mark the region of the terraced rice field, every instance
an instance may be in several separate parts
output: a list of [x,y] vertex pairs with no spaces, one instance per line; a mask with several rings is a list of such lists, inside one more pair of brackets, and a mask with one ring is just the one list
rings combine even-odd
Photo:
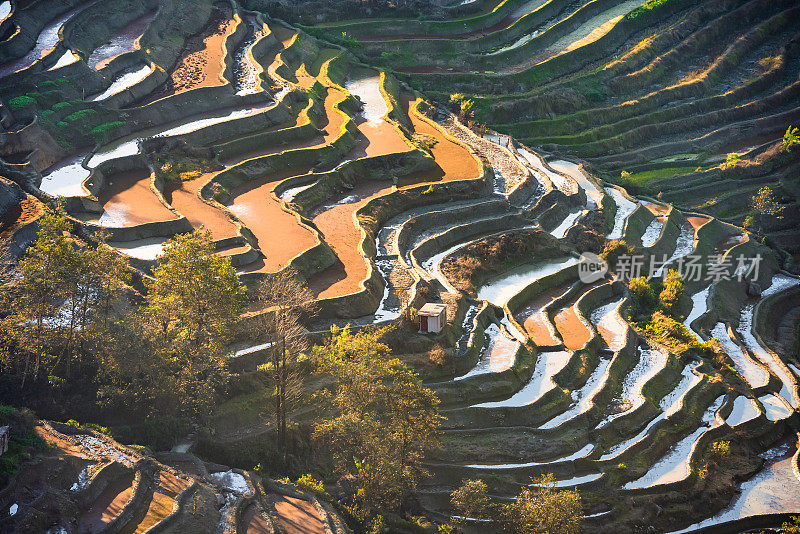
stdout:
[[[184,2],[147,2],[110,26],[83,31],[76,22],[109,15],[109,5],[75,3],[42,26],[21,15],[43,0],[9,15],[28,27],[29,46],[0,43],[0,93],[4,115],[0,170],[44,203],[62,200],[81,236],[106,230],[109,243],[146,277],[170,236],[205,227],[249,287],[288,267],[306,280],[321,308],[309,331],[326,332],[332,324],[379,325],[398,323],[419,354],[440,343],[455,355],[452,369],[420,372],[443,401],[443,449],[427,461],[432,474],[418,491],[422,511],[444,520],[456,514],[448,496],[465,478],[484,477],[494,498],[510,498],[534,476],[553,472],[558,488],[577,487],[584,496],[587,532],[629,532],[648,524],[660,532],[774,512],[800,512],[790,497],[770,506],[750,506],[751,499],[780,487],[800,488],[788,449],[772,454],[776,441],[792,435],[799,399],[796,356],[781,348],[775,315],[796,292],[798,278],[782,268],[796,245],[796,161],[773,144],[797,115],[797,9],[791,2],[758,0],[674,1],[643,8],[636,2],[503,1],[493,16],[469,19],[458,32],[445,22],[343,22],[302,30],[236,3],[197,3],[186,15]],[[688,255],[761,254],[764,259],[754,288],[736,280],[688,282],[681,321],[701,342],[716,336],[722,349],[716,359],[649,341],[631,326],[628,287],[612,273],[585,285],[578,276],[587,252],[601,252],[611,241],[663,257],[665,266],[679,266]],[[241,509],[237,532],[268,532],[276,520],[288,532],[326,532],[327,520],[312,500],[277,495]],[[767,245],[744,235],[742,206],[761,184],[775,184],[787,215],[769,229]],[[166,518],[193,483],[166,470],[152,480],[143,513],[129,531],[145,532]],[[133,474],[109,484],[83,515],[81,530],[93,532],[112,520],[130,499]],[[222,532],[253,488],[232,474],[210,492]],[[420,334],[403,323],[405,312],[429,301],[446,303],[448,324],[443,334]],[[712,442],[735,440],[747,452],[736,477],[722,470],[706,471]],[[443,106],[456,91],[475,99],[476,118],[495,132],[479,136]],[[230,351],[231,358],[259,355],[270,343],[246,333]],[[335,37],[345,31],[361,45],[350,50],[311,35]],[[724,167],[713,157],[735,149],[744,153],[739,164]],[[227,439],[244,441],[264,428],[247,428]],[[671,173],[677,159],[687,164],[681,174]],[[43,85],[57,93],[27,95]],[[741,495],[729,490],[742,479]],[[62,63],[62,51],[78,59]]]
[[[479,12],[465,19],[428,21],[380,20],[369,25],[346,20],[318,26],[313,33],[332,37],[345,32],[359,44],[350,49],[363,60],[381,62],[404,80],[444,103],[455,92],[475,101],[476,119],[503,134],[511,134],[526,145],[590,161],[602,177],[646,194],[662,193],[664,199],[686,209],[702,209],[741,225],[747,214],[749,197],[763,185],[773,186],[787,211],[796,203],[795,159],[779,157],[770,145],[798,120],[796,23],[800,14],[794,2],[757,0],[717,0],[710,2],[645,2],[614,0],[597,2],[495,2],[494,11]],[[796,230],[786,219],[771,220],[766,231],[784,247],[794,251],[798,245]],[[723,164],[727,153],[738,153],[742,160],[733,166]]]

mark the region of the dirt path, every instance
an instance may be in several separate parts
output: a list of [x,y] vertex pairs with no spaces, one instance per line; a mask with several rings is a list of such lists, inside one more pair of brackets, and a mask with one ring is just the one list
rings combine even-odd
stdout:
[[325,534],[324,524],[317,511],[309,502],[296,498],[285,496],[273,495],[271,497],[275,505],[277,512],[279,521],[288,534]]

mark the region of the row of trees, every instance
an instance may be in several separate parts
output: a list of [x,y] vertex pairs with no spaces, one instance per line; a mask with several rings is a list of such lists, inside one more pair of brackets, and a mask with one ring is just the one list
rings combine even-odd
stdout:
[[[144,297],[131,287],[132,277],[126,261],[101,239],[96,246],[78,243],[69,235],[72,226],[63,209],[47,211],[39,221],[39,235],[15,270],[6,269],[3,290],[2,347],[0,361],[4,382],[16,382],[22,390],[35,392],[41,398],[47,398],[47,392],[68,391],[97,396],[99,406],[117,410],[135,420],[168,413],[195,419],[209,410],[217,387],[225,381],[223,351],[245,303],[245,291],[228,259],[215,255],[210,233],[199,232],[179,236],[168,242],[151,278],[144,279]],[[77,386],[96,389],[79,391]]]
[[[170,416],[188,423],[202,424],[213,410],[229,379],[226,352],[247,303],[246,293],[227,257],[216,255],[210,233],[199,231],[169,239],[150,277],[132,277],[126,261],[101,239],[94,246],[77,242],[71,235],[71,223],[63,210],[57,208],[41,217],[39,234],[16,269],[3,270],[3,319],[0,324],[2,376],[44,396],[46,391],[68,391],[72,397],[77,385],[84,388],[85,403],[115,417],[103,422],[120,425]],[[333,329],[325,343],[311,347],[304,324],[317,312],[313,296],[294,272],[286,271],[266,279],[259,289],[263,334],[270,340],[268,365],[260,367],[271,380],[275,434],[278,450],[289,451],[288,429],[299,398],[310,399],[309,371],[327,385],[314,394],[319,407],[309,424],[323,472],[334,472],[343,483],[339,491],[346,504],[370,519],[400,508],[426,473],[422,465],[425,455],[439,446],[441,421],[438,398],[404,362],[394,356],[383,340],[387,329]],[[540,490],[525,490],[515,505],[501,510],[489,504],[483,512],[515,532],[540,532],[540,513],[560,514],[569,494],[557,499]],[[573,532],[571,528],[547,532]]]

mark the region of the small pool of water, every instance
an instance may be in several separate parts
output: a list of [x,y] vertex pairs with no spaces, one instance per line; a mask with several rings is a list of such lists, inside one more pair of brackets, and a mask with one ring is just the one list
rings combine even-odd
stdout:
[[128,72],[120,76],[102,93],[92,98],[91,101],[102,101],[125,90],[126,90],[145,79],[153,70],[152,65],[144,65],[139,68]]
[[520,463],[498,464],[474,464],[466,465],[465,467],[477,469],[498,469],[502,470],[532,467],[572,461],[585,457],[593,451],[595,446],[590,443],[574,453],[569,455],[546,462],[530,462]]
[[127,242],[109,243],[109,245],[122,253],[131,257],[143,260],[156,260],[164,251],[164,245],[167,240],[166,238],[157,237],[138,240]]
[[690,324],[706,312],[708,308],[708,302],[707,302],[711,286],[711,284],[704,289],[692,295],[691,299],[692,303],[692,307],[689,314],[683,323],[692,334],[700,341],[703,341],[692,328]]
[[727,353],[733,363],[735,368],[744,378],[752,388],[758,388],[767,385],[769,378],[769,374],[765,369],[748,358],[741,349],[731,338],[724,323],[718,323],[711,331],[711,335],[719,340],[721,348]]
[[568,175],[574,179],[582,189],[586,192],[587,198],[586,209],[595,209],[602,205],[602,201],[604,196],[603,192],[586,176],[579,165],[573,162],[564,160],[550,161],[550,166],[554,169]]
[[673,445],[664,457],[651,467],[645,475],[638,479],[624,485],[624,489],[638,489],[676,482],[687,478],[690,473],[690,461],[695,445],[700,437],[708,431],[710,427],[715,426],[716,420],[716,413],[723,404],[725,397],[724,395],[716,399],[703,415],[699,428]]
[[83,182],[89,177],[91,171],[83,167],[82,162],[87,154],[81,154],[59,162],[44,174],[42,181],[39,187],[41,191],[53,196],[73,197],[74,196],[87,196],[88,194],[82,186]]
[[58,61],[49,68],[48,71],[53,71],[65,66],[72,64],[80,60],[80,57],[71,50],[67,50],[58,60]]
[[489,281],[478,290],[478,299],[486,300],[498,306],[502,306],[515,294],[529,284],[548,275],[552,274],[578,262],[578,258],[565,257],[539,261],[535,263],[523,265],[502,274]]
[[681,534],[714,525],[721,525],[727,522],[751,516],[768,514],[794,512],[800,511],[800,492],[798,488],[800,481],[792,466],[794,455],[797,449],[796,437],[790,441],[779,445],[759,455],[767,461],[761,471],[752,478],[741,484],[738,495],[729,507],[714,516],[673,534]]
[[760,415],[760,410],[754,401],[747,397],[740,395],[734,401],[732,410],[726,420],[727,424],[732,427],[742,424],[755,418]]
[[617,206],[615,217],[614,226],[611,232],[607,235],[607,239],[622,239],[623,233],[626,220],[636,208],[638,204],[629,200],[618,190],[612,187],[606,187],[605,190],[613,199]]
[[501,401],[487,402],[474,405],[476,407],[486,408],[519,407],[531,404],[537,401],[547,392],[557,387],[552,378],[566,366],[571,356],[570,351],[555,351],[553,352],[541,352],[538,356],[533,374],[529,382],[515,394],[509,398]]
[[648,226],[643,234],[641,239],[643,247],[650,247],[654,245],[660,236],[663,228],[663,224],[656,216],[651,222]]
[[583,212],[582,211],[578,211],[573,213],[568,214],[562,222],[554,229],[550,232],[555,238],[561,239],[565,236],[568,230],[572,227]]
[[597,366],[587,380],[583,387],[577,390],[572,391],[571,396],[573,403],[569,409],[540,426],[541,429],[550,429],[555,428],[575,417],[584,413],[590,409],[593,404],[593,398],[601,391],[608,379],[608,372],[612,359],[601,359]]

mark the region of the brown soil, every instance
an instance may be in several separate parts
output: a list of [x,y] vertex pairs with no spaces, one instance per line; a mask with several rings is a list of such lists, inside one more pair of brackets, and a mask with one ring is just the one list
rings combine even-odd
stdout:
[[118,174],[111,177],[107,186],[98,199],[104,210],[113,217],[117,224],[128,226],[157,221],[173,220],[178,217],[162,203],[156,194],[151,188],[151,175],[149,170],[139,169]]
[[138,524],[134,534],[142,534],[167,516],[172,513],[176,498],[178,494],[190,485],[190,481],[180,479],[165,471],[161,471],[159,478],[159,484],[154,493],[146,514],[142,522]]
[[548,320],[543,311],[538,311],[527,318],[524,323],[524,327],[530,336],[534,344],[540,346],[557,345],[559,342],[552,334],[547,324]]
[[84,534],[94,534],[102,531],[108,523],[116,517],[130,500],[133,493],[133,473],[112,482],[103,490],[91,506],[81,517],[79,521],[79,533]]
[[245,534],[270,534],[273,532],[268,521],[264,517],[257,506],[251,504],[245,511],[242,519],[242,523],[245,527]]
[[19,212],[15,220],[9,224],[3,224],[0,231],[0,239],[4,239],[10,237],[15,232],[23,226],[39,217],[44,211],[43,207],[38,200],[28,194],[27,198],[21,201]]
[[430,149],[440,169],[408,175],[402,178],[399,185],[405,187],[416,185],[422,182],[444,182],[458,180],[477,179],[480,175],[481,167],[477,161],[466,148],[447,138],[441,131],[419,116],[417,110],[420,100],[412,100],[410,95],[402,94],[401,101],[404,113],[409,114],[415,133],[433,137],[437,143]]
[[658,204],[648,203],[644,206],[655,216],[658,217],[663,224],[664,220],[663,218],[667,213],[669,208]]
[[695,230],[699,229],[702,225],[706,223],[710,220],[708,217],[695,216],[691,216],[686,219],[692,226]]
[[[298,224],[296,216],[283,210],[280,202],[273,199],[271,193],[281,180],[308,172],[311,168],[307,166],[276,173],[261,180],[245,184],[233,191],[229,206],[246,227],[253,232],[259,247],[266,256],[262,266],[249,265],[245,270],[254,271],[275,272],[286,266],[292,258],[316,245],[316,238],[312,232]],[[342,101],[346,96],[342,92],[331,90],[326,98],[325,104],[326,114],[329,119],[321,145],[327,144],[337,136],[346,118],[333,110],[333,106]]]
[[729,236],[722,239],[715,245],[714,254],[720,255],[725,253],[731,248],[736,245],[740,244],[744,240],[743,236],[739,235],[732,235],[734,236]]
[[312,220],[324,236],[325,240],[335,252],[341,262],[310,278],[309,287],[317,298],[326,298],[353,293],[359,291],[361,282],[366,279],[368,271],[367,263],[360,251],[361,231],[355,219],[355,212],[372,199],[390,192],[393,186],[386,182],[367,182],[360,185],[348,194],[348,203],[337,204],[321,212]]
[[554,318],[554,322],[559,333],[564,341],[565,347],[570,350],[577,350],[583,347],[591,338],[591,333],[584,323],[580,319],[573,305],[560,311]]
[[215,240],[231,237],[238,234],[238,228],[227,216],[225,212],[203,201],[199,196],[199,190],[218,173],[210,172],[190,181],[183,182],[180,188],[171,193],[171,204],[176,210],[187,218],[194,228],[204,227],[211,232]]
[[184,50],[165,84],[133,105],[142,106],[171,95],[195,88],[219,86],[227,83],[224,77],[226,49],[225,44],[226,39],[236,28],[235,22],[239,20],[238,14],[234,20],[230,8],[215,9],[205,27],[197,34],[187,39]]
[[325,534],[324,524],[317,511],[312,504],[306,501],[292,497],[273,495],[270,496],[274,502],[280,524],[285,529],[287,534]]
[[185,53],[170,76],[175,93],[198,87],[210,87],[226,84],[224,77],[226,48],[225,41],[235,30],[238,19],[238,15],[234,21],[229,10],[215,12],[201,36],[190,39]]
[[85,459],[92,458],[81,445],[76,445],[60,437],[49,432],[43,426],[36,426],[35,429],[36,433],[55,451],[57,450],[57,454],[62,454],[79,458]]

